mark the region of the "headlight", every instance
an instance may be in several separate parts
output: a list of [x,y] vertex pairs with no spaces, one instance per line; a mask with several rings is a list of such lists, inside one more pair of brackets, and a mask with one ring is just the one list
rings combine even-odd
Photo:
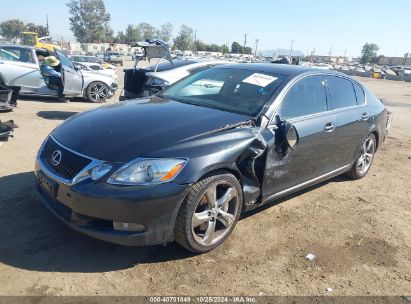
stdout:
[[162,79],[154,77],[149,77],[146,82],[146,85],[151,86],[157,86],[164,87],[168,85],[170,83]]
[[106,182],[112,184],[133,185],[158,184],[172,181],[181,171],[184,167],[187,161],[183,159],[142,159],[135,161],[128,164],[114,173]]

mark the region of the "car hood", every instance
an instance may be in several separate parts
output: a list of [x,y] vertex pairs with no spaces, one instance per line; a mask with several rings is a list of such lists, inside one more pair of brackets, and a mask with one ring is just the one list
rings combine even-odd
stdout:
[[166,147],[182,140],[208,132],[216,130],[251,119],[250,116],[222,111],[183,103],[157,97],[153,97],[149,99],[142,99],[118,103],[102,107],[73,116],[53,131],[52,135],[59,142],[65,146],[82,154],[101,160],[116,162],[126,162],[141,156],[148,156],[149,152]]

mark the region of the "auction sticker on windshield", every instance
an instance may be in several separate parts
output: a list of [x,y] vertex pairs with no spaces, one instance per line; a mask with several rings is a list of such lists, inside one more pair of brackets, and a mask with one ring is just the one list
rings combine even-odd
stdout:
[[243,82],[255,85],[262,87],[265,87],[279,78],[272,76],[259,73],[254,73],[242,81]]

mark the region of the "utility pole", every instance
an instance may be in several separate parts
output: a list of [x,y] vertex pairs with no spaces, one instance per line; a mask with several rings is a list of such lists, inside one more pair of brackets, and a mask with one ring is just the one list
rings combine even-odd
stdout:
[[194,41],[195,43],[197,40],[197,30],[195,30]]
[[310,63],[311,62],[313,62],[313,57],[315,53],[315,48],[314,48],[311,53]]
[[255,58],[257,55],[257,50],[259,39],[255,39]]
[[292,56],[293,48],[294,40],[291,40],[291,44],[290,53],[291,58]]
[[243,45],[245,48],[247,41],[247,34],[244,34],[244,45]]
[[47,35],[50,35],[49,27],[48,16],[47,14],[46,17],[46,21]]

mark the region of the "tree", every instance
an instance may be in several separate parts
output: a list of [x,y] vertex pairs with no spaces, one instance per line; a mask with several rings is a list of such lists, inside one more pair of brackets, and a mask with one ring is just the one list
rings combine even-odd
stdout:
[[126,36],[123,31],[119,31],[115,37],[113,38],[113,42],[116,43],[126,43]]
[[250,54],[252,53],[252,49],[249,47],[245,47],[241,46],[238,42],[233,42],[231,48],[231,53],[242,54]]
[[237,42],[233,42],[231,48],[231,53],[240,54],[242,53],[242,46]]
[[105,6],[103,0],[71,0],[66,4],[69,8],[69,14],[70,28],[78,41],[82,43],[89,42],[96,42],[101,41],[106,34],[106,30],[109,24],[110,18],[110,14],[106,12]]
[[33,32],[39,33],[38,34],[38,36],[41,37],[48,36],[49,34],[47,27],[42,25],[37,25],[33,23],[27,23],[25,27],[26,27],[26,31]]
[[15,39],[19,37],[21,33],[22,32],[26,30],[26,26],[25,26],[24,22],[18,19],[11,19],[0,23],[0,30],[3,37],[7,39]]
[[195,51],[206,51],[206,49],[207,45],[201,41],[200,40],[196,40],[193,47]]
[[142,38],[141,33],[139,28],[131,24],[127,26],[125,34],[125,43],[137,42],[142,40]]
[[193,39],[194,41],[193,34],[193,29],[185,25],[182,25],[179,34],[174,40],[174,47],[181,50],[189,50],[193,48]]
[[229,49],[227,45],[222,45],[221,48],[221,52],[225,54],[228,53],[229,53]]
[[138,29],[141,34],[141,38],[144,40],[152,38],[159,38],[160,34],[158,30],[153,26],[147,23],[139,23],[138,25]]
[[363,46],[361,54],[362,54],[361,62],[362,64],[366,64],[372,62],[376,62],[377,58],[377,52],[379,49],[379,48],[376,44],[372,43],[365,43],[365,45]]
[[173,26],[171,23],[167,22],[167,23],[161,25],[160,27],[159,34],[159,38],[168,43],[171,39],[172,38]]

